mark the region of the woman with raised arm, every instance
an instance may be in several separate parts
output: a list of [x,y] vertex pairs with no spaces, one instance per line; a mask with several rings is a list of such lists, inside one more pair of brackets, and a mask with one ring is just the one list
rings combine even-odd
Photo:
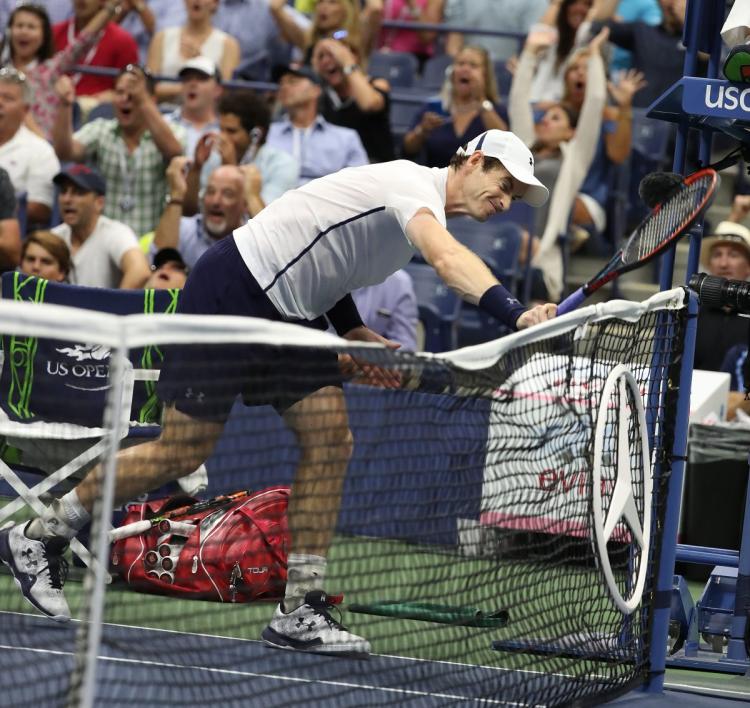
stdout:
[[605,68],[601,55],[601,48],[608,38],[608,30],[604,29],[591,42],[588,49],[587,78],[585,95],[579,113],[565,103],[555,103],[548,107],[540,121],[535,124],[530,95],[531,81],[540,55],[551,46],[549,35],[537,32],[529,34],[520,57],[509,96],[509,113],[511,130],[531,149],[536,163],[535,170],[552,194],[548,206],[537,211],[534,235],[541,236],[533,264],[542,270],[548,295],[555,300],[559,299],[563,286],[563,264],[558,238],[567,233],[570,214],[575,205],[579,190],[587,174],[598,144],[607,92]]
[[347,37],[357,46],[363,48],[363,61],[374,42],[374,35],[378,30],[382,16],[383,0],[367,0],[360,12],[360,0],[316,0],[311,25],[301,24],[291,11],[286,0],[270,0],[270,11],[279,28],[283,38],[303,53],[305,63],[310,63],[313,47],[319,39],[334,37],[339,38]]
[[540,46],[536,69],[531,79],[530,101],[545,107],[561,99],[564,91],[564,74],[568,61],[577,49],[581,47],[588,36],[588,21],[596,10],[594,0],[552,0],[547,11],[531,29],[529,35],[539,34],[546,35],[545,43]]
[[24,73],[32,93],[29,115],[26,122],[28,127],[49,140],[60,99],[54,89],[54,85],[60,76],[69,72],[97,43],[100,30],[119,13],[121,2],[111,1],[103,5],[70,45],[60,52],[55,53],[50,21],[45,9],[33,3],[24,3],[15,7],[8,20],[4,64]]
[[[616,81],[611,81],[607,84],[611,101],[604,107],[602,127],[595,154],[584,182],[576,198],[572,220],[574,224],[580,225],[589,230],[593,228],[598,235],[606,228],[606,207],[609,195],[610,176],[613,166],[624,163],[630,155],[632,140],[633,97],[646,83],[642,73],[634,69],[620,73]],[[588,67],[589,52],[585,49],[577,52],[568,63],[565,73],[565,88],[562,102],[579,114],[582,108],[588,81]]]
[[[223,80],[230,80],[240,61],[240,47],[236,39],[213,26],[212,19],[218,5],[218,0],[184,0],[187,14],[187,21],[185,25],[165,28],[155,35],[149,47],[147,62],[147,68],[152,74],[177,77],[180,70],[187,60],[199,56],[205,56],[211,59],[219,69]],[[156,88],[157,101],[170,101],[175,99],[181,94],[181,86],[179,82],[160,82]]]
[[389,118],[390,96],[390,85],[386,79],[370,77],[360,65],[360,52],[358,47],[347,38],[340,40],[330,38],[317,41],[313,49],[312,66],[322,80],[321,112],[324,118],[331,123],[356,130],[371,162],[385,162],[395,158]]

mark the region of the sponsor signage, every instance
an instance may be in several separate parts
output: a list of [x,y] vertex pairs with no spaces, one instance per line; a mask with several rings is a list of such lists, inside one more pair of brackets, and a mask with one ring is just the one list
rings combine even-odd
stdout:
[[685,113],[701,116],[723,117],[746,121],[750,121],[750,84],[735,84],[724,80],[708,79],[702,79],[691,77],[686,77],[681,80],[682,90],[682,108]]

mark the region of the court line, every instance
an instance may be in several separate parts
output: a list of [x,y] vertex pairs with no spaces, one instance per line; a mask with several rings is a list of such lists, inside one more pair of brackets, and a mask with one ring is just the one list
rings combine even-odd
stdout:
[[[399,694],[411,696],[443,698],[454,700],[469,701],[479,704],[523,707],[527,704],[455,694],[439,693],[387,687],[321,679],[312,679],[228,669],[206,667],[198,665],[182,665],[165,662],[104,656],[99,655],[98,660],[124,664],[129,664],[172,669],[182,669],[219,674],[252,678],[263,678],[296,683],[315,684]],[[48,654],[74,657],[75,653],[65,651],[13,646],[0,644],[0,650],[23,651],[39,654]],[[533,708],[546,708],[546,704],[535,704]]]
[[[473,669],[478,668],[499,672],[521,674],[542,675],[570,679],[581,679],[580,675],[568,674],[557,672],[553,673],[530,669],[510,669],[506,667],[465,663],[461,662],[394,655],[373,653],[372,656],[404,661],[405,662],[419,662]],[[117,627],[126,629],[159,632],[188,636],[196,636],[214,639],[251,643],[266,646],[261,640],[197,632],[191,632],[179,630],[104,622],[103,626]],[[41,620],[45,620],[44,616],[20,612],[0,610],[0,615],[4,614],[27,617]],[[606,679],[610,677],[605,674],[593,674],[587,674],[588,677]],[[71,618],[70,623],[82,623],[79,618]]]
[[748,683],[748,691],[743,691],[727,689],[715,687],[709,687],[699,686],[692,684],[686,684],[665,682],[664,687],[668,689],[683,692],[693,693],[706,696],[715,696],[738,697],[747,700],[750,698],[750,680]]

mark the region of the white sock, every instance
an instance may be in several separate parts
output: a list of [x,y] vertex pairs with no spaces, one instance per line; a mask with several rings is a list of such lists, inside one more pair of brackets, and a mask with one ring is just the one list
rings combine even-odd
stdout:
[[320,556],[305,554],[289,553],[287,567],[287,580],[285,594],[282,609],[287,613],[296,609],[303,604],[306,593],[313,590],[322,590],[324,581],[327,562],[326,558]]
[[25,532],[28,538],[40,539],[52,536],[59,536],[70,539],[90,520],[90,514],[81,504],[75,489],[64,495],[61,499],[53,501],[45,510],[44,514],[28,524]]

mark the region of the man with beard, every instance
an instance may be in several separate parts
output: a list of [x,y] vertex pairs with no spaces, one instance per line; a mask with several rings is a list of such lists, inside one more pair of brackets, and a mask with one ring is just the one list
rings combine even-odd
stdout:
[[153,256],[159,249],[170,248],[178,249],[186,265],[191,269],[203,253],[219,240],[229,235],[247,221],[247,195],[253,188],[250,166],[223,165],[216,168],[210,175],[200,203],[200,213],[193,216],[184,216],[182,207],[187,189],[186,172],[188,161],[186,157],[180,156],[172,160],[166,172],[169,189],[169,199],[156,230],[151,252]]

